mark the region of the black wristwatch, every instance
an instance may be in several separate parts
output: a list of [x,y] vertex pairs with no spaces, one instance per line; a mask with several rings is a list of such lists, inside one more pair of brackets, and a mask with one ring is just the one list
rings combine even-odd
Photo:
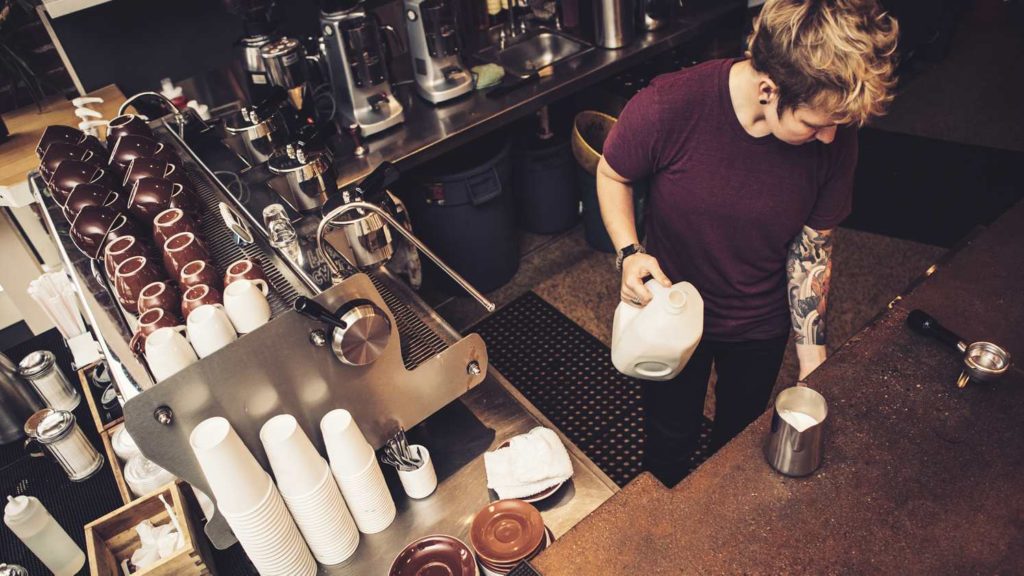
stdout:
[[646,252],[643,246],[639,244],[632,244],[625,247],[618,251],[616,262],[616,269],[621,272],[625,258],[638,253],[643,254]]

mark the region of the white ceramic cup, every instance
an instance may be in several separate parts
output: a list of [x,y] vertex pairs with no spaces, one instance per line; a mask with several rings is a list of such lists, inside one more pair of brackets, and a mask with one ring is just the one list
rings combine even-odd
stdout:
[[366,470],[369,461],[373,460],[373,450],[350,413],[343,409],[336,409],[327,413],[321,420],[321,431],[323,435],[329,461],[336,474],[344,477],[358,474]]
[[269,476],[244,444],[229,422],[224,417],[213,417],[199,423],[190,434],[190,445],[207,480],[218,507],[225,517],[248,514],[265,502],[268,496],[268,488],[273,486]]
[[200,358],[204,358],[234,341],[237,337],[232,323],[221,306],[206,304],[198,307],[191,312],[187,321],[187,334],[190,342]]
[[418,454],[424,463],[418,468],[411,471],[398,470],[398,476],[405,491],[408,496],[415,499],[422,499],[433,493],[437,486],[437,476],[431,460],[429,451],[423,446],[414,444],[409,447],[414,454]]
[[223,296],[225,309],[236,331],[242,335],[253,331],[269,321],[271,312],[267,297],[268,291],[266,283],[261,282],[257,283],[249,280],[238,280],[226,287]]
[[145,342],[145,356],[156,381],[162,381],[199,359],[183,334],[186,328],[179,326],[160,328],[149,334]]

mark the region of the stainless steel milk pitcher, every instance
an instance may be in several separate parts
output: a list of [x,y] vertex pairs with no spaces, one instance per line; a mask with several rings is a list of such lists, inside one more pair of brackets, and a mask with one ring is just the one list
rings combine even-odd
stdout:
[[824,426],[828,411],[827,402],[823,396],[810,388],[799,386],[784,390],[777,396],[773,413],[770,432],[764,450],[766,459],[773,469],[785,475],[794,477],[805,476],[815,471],[821,465],[824,434]]

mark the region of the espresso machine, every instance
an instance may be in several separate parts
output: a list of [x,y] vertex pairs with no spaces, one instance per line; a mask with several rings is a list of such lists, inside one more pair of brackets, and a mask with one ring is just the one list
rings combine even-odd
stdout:
[[417,93],[429,102],[436,104],[455,98],[473,90],[473,78],[461,61],[459,55],[458,27],[454,10],[448,0],[404,0],[407,29],[414,66]]
[[326,63],[337,109],[348,122],[358,125],[362,135],[367,137],[402,123],[404,119],[404,108],[395,96],[388,79],[387,60],[381,33],[382,29],[394,33],[393,29],[381,26],[374,15],[361,7],[335,7],[330,3],[323,3],[320,17],[321,31],[321,55]]
[[314,58],[307,55],[304,46],[296,39],[285,36],[262,45],[259,50],[270,84],[280,87],[286,91],[289,103],[294,111],[310,119],[314,118],[312,88],[309,78],[310,61],[316,66]]

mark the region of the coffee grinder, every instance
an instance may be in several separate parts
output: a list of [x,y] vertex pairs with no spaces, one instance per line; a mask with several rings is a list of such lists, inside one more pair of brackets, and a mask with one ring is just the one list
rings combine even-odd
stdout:
[[235,43],[236,60],[244,78],[250,101],[257,102],[265,99],[270,95],[272,86],[269,81],[264,63],[260,51],[263,46],[273,41],[277,37],[276,28],[281,16],[276,0],[222,0],[222,4],[228,12],[240,17],[243,23],[244,36]]
[[416,78],[416,89],[420,96],[432,103],[437,104],[460,96],[474,89],[472,77],[459,58],[460,50],[456,17],[449,0],[404,0],[407,29]]
[[288,101],[295,113],[303,120],[314,120],[312,85],[309,79],[310,68],[316,66],[315,59],[307,55],[304,47],[298,40],[285,36],[263,45],[260,52],[270,84],[284,89],[288,96]]
[[404,109],[394,94],[388,79],[387,63],[379,25],[375,16],[360,6],[350,7],[338,2],[322,2],[321,7],[320,23],[322,32],[321,47],[322,56],[326,62],[337,110],[350,122],[358,125],[363,136],[373,135],[404,122]]

